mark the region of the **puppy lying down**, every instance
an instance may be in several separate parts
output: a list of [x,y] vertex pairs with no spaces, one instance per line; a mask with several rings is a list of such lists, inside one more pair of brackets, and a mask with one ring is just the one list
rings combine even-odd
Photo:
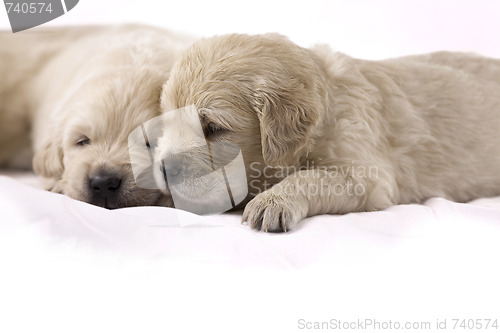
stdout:
[[[269,231],[288,231],[306,216],[380,210],[395,204],[414,203],[436,196],[463,202],[479,197],[500,195],[500,61],[470,54],[443,52],[379,61],[358,60],[321,46],[310,49],[301,48],[278,34],[256,35],[229,35],[202,40],[190,47],[175,64],[162,92],[162,110],[166,115],[177,110],[175,115],[164,119],[155,157],[167,181],[182,176],[183,184],[180,195],[193,201],[216,202],[219,198],[213,182],[199,182],[199,177],[215,169],[213,163],[193,163],[202,146],[230,143],[240,148],[246,173],[245,187],[249,188],[243,218],[253,229]],[[197,111],[202,131],[195,131],[192,119],[192,109]]]
[[157,190],[149,190],[137,186],[131,173],[127,138],[131,130],[160,113],[159,100],[162,85],[167,79],[174,61],[190,40],[162,30],[145,26],[128,25],[113,27],[80,27],[29,31],[16,34],[4,33],[0,34],[0,71],[3,77],[0,83],[0,165],[19,165],[28,154],[14,154],[27,151],[29,147],[29,130],[31,126],[34,154],[33,166],[36,173],[43,176],[47,189],[65,194],[77,199],[108,208],[142,205],[171,205],[169,199]]

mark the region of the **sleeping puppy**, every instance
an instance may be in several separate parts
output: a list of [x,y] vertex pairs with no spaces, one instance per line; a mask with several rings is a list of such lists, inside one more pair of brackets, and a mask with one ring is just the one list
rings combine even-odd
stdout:
[[[241,148],[246,167],[249,195],[243,218],[253,229],[269,231],[288,231],[305,217],[323,213],[335,214],[380,210],[396,204],[417,203],[436,196],[463,202],[479,197],[500,195],[500,61],[469,54],[443,52],[381,61],[367,61],[355,59],[322,46],[309,49],[301,48],[278,34],[256,35],[229,35],[202,40],[187,50],[175,65],[162,93],[162,109],[165,113],[189,105],[197,109],[207,142],[232,142]],[[182,155],[192,147],[190,141],[180,139],[172,141],[169,132],[174,126],[181,132],[189,130],[189,121],[183,121],[181,113],[174,121],[165,121],[163,136],[159,139],[156,153],[158,162]],[[177,174],[190,169],[181,164],[174,169]],[[196,196],[195,188],[191,187],[184,195]],[[197,184],[210,194],[210,185]]]
[[[32,128],[32,143],[34,152],[33,165],[35,172],[43,177],[46,188],[92,204],[108,208],[144,205],[171,205],[170,200],[159,191],[137,187],[131,172],[127,139],[130,131],[143,122],[158,115],[161,86],[167,78],[174,61],[190,40],[159,29],[143,26],[127,25],[115,27],[90,27],[68,28],[11,34],[1,34],[0,39],[0,54],[7,77],[2,86],[1,115],[10,122],[0,125],[9,131],[0,141],[0,148],[8,147],[9,138],[19,138],[20,144],[16,146],[16,151],[26,139],[28,126]],[[22,125],[23,130],[13,128]]]

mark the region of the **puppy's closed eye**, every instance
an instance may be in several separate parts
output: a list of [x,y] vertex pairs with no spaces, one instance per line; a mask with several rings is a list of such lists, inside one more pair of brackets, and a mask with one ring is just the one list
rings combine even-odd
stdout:
[[204,134],[207,139],[216,139],[223,135],[228,133],[230,131],[225,128],[213,122],[208,122],[204,127]]
[[77,146],[85,146],[90,144],[91,142],[91,141],[87,136],[83,135],[84,136],[80,136],[77,140],[76,143]]

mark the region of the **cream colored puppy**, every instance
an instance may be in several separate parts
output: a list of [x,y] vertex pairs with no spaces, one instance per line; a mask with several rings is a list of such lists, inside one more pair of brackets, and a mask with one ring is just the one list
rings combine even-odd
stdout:
[[145,189],[136,186],[130,166],[127,138],[130,132],[144,121],[159,115],[159,100],[162,83],[168,78],[171,66],[191,40],[153,27],[128,25],[113,27],[86,27],[31,31],[16,34],[4,33],[0,36],[0,65],[3,78],[0,88],[0,114],[2,118],[0,136],[0,164],[19,164],[26,153],[21,154],[15,159],[12,155],[27,150],[30,126],[34,153],[33,167],[36,173],[44,177],[47,189],[65,194],[73,198],[108,208],[153,204],[169,205],[169,200],[158,191]]
[[[500,61],[469,54],[443,52],[381,61],[358,60],[323,47],[309,49],[301,48],[280,35],[230,35],[201,40],[187,50],[175,65],[162,93],[162,109],[165,113],[191,104],[198,110],[207,142],[232,142],[240,147],[245,161],[249,194],[243,218],[252,228],[268,231],[285,231],[291,229],[305,217],[323,213],[336,214],[383,209],[395,204],[415,203],[436,196],[464,202],[475,198],[500,195]],[[158,140],[157,161],[168,160],[167,172],[175,175],[192,171],[180,162],[190,147],[189,141],[170,140],[169,132],[174,126],[182,133],[180,126],[190,126],[177,117],[175,122],[165,122],[163,136]],[[186,186],[191,192],[183,195],[196,198],[196,189]],[[210,185],[197,184],[206,193],[210,193]],[[178,166],[171,167],[172,161],[178,161]]]

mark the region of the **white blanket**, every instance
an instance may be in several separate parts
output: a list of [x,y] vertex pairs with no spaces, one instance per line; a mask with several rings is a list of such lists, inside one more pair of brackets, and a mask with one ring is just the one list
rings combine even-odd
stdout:
[[399,205],[379,212],[350,214],[339,216],[318,216],[306,219],[292,232],[280,234],[256,232],[241,224],[241,212],[205,217],[173,209],[160,207],[142,207],[108,210],[35,188],[40,186],[34,174],[12,174],[0,177],[0,318],[0,332],[34,331],[41,327],[51,327],[51,331],[94,332],[128,331],[156,332],[201,330],[279,332],[303,331],[303,326],[319,321],[364,319],[368,317],[381,321],[429,321],[435,326],[438,320],[448,320],[448,329],[453,325],[452,318],[500,317],[500,264],[500,197],[480,199],[467,204],[454,203],[440,198],[429,199],[424,205]]

